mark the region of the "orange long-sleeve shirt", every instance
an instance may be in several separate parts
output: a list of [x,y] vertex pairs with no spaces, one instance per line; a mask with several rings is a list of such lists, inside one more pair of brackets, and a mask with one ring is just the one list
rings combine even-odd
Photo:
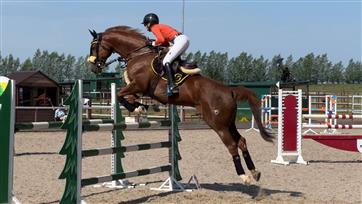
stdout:
[[151,27],[152,34],[153,33],[156,37],[155,45],[166,45],[166,47],[169,43],[171,41],[174,39],[175,35],[179,34],[179,32],[173,28],[167,25],[163,24],[156,24]]

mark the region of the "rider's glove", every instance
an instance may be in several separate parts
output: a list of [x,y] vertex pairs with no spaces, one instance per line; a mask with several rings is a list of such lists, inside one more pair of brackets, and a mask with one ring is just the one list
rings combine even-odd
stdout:
[[146,45],[149,46],[154,46],[154,40],[150,39],[148,41],[147,39]]

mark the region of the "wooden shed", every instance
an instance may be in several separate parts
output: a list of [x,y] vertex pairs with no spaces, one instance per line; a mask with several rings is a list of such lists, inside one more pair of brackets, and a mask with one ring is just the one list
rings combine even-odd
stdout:
[[11,79],[15,80],[16,84],[16,122],[25,122],[46,121],[50,121],[54,120],[54,115],[55,107],[59,105],[59,87],[58,83],[40,71],[26,71],[22,72],[17,72],[13,73],[8,76]]

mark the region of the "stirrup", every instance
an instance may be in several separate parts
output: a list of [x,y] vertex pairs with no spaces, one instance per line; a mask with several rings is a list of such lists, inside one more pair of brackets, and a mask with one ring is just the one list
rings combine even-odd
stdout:
[[166,92],[166,96],[172,96],[173,94],[173,93],[172,89],[168,86],[167,85]]

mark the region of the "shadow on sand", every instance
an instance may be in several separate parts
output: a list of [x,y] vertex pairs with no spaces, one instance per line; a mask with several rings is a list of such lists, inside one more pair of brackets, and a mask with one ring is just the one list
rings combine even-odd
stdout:
[[[274,194],[288,194],[292,197],[301,197],[304,195],[300,192],[293,191],[277,190],[270,189],[264,188],[259,187],[261,186],[253,185],[245,185],[238,183],[223,184],[219,183],[204,183],[200,185],[202,189],[206,190],[222,192],[226,191],[227,192],[238,192],[246,194],[250,196],[253,200],[258,201],[263,199]],[[119,204],[128,204],[143,203],[148,202],[154,198],[160,198],[168,196],[172,194],[183,193],[179,191],[173,192],[162,192],[155,194],[146,196],[131,200],[119,202]],[[83,198],[85,198],[116,191],[122,191],[122,189],[113,189],[105,191],[83,195]],[[55,201],[47,202],[40,204],[48,204],[59,203],[59,199]],[[197,193],[196,189],[193,193]],[[151,183],[156,183],[155,181]]]
[[346,161],[339,161],[323,160],[310,160],[307,162],[312,163],[324,163],[339,164],[355,164],[362,163],[362,160]]
[[201,187],[204,189],[216,191],[224,191],[233,192],[231,191],[244,193],[250,196],[254,199],[259,199],[257,198],[269,196],[275,194],[288,194],[293,197],[301,197],[304,195],[300,192],[295,191],[275,190],[271,189],[263,188],[257,185],[245,185],[238,183],[223,184],[219,183],[215,183],[211,184],[201,184]]
[[[261,200],[271,195],[276,194],[289,194],[289,196],[296,197],[302,197],[303,195],[301,192],[293,191],[277,190],[262,188],[260,186],[254,185],[248,185],[248,186],[237,183],[225,184],[215,183],[211,184],[206,183],[202,184],[201,183],[201,188],[205,190],[217,191],[238,192],[246,194],[252,197],[252,199],[256,201]],[[149,201],[151,198],[156,197],[163,197],[167,196],[171,194],[180,193],[180,192],[175,191],[177,192],[164,192],[136,199],[118,203],[121,204],[126,204],[143,203]],[[197,192],[197,189],[196,191],[193,192]]]
[[16,153],[14,156],[16,157],[21,156],[25,156],[40,155],[59,155],[59,153],[57,152],[26,152],[22,153]]

